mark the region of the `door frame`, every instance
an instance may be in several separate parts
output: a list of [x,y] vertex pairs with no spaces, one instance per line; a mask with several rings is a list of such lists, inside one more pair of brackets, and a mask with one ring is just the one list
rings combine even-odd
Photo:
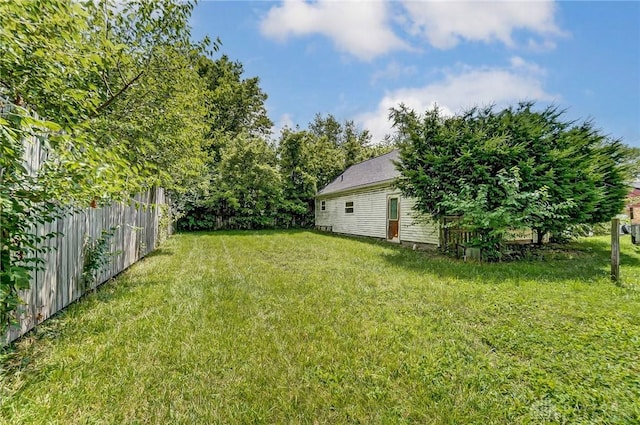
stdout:
[[[400,237],[401,228],[400,227],[400,219],[401,215],[400,208],[400,194],[388,194],[386,198],[386,217],[385,224],[386,240],[392,242],[399,243],[401,238]],[[397,199],[397,220],[391,220],[390,213],[391,199]],[[396,221],[398,229],[397,230],[397,238],[389,238],[389,225],[391,221]]]

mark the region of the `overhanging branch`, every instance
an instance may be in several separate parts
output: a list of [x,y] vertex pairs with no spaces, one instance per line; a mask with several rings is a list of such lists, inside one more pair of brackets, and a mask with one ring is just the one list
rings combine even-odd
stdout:
[[135,77],[126,84],[116,93],[112,96],[104,103],[97,107],[92,117],[95,117],[99,113],[107,108],[120,96],[127,90],[143,75],[145,71],[143,70],[138,73]]

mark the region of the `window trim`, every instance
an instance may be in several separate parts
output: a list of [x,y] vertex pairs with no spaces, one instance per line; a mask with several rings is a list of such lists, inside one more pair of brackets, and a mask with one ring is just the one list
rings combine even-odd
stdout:
[[326,202],[325,200],[321,200],[320,203],[320,210],[322,211],[326,211]]
[[[390,221],[399,221],[399,198],[395,196],[392,196],[388,197],[388,210],[387,215],[388,213],[387,219]],[[395,202],[395,216],[392,216],[392,204],[394,200]]]
[[345,201],[345,214],[353,214],[355,210],[354,203],[353,201]]

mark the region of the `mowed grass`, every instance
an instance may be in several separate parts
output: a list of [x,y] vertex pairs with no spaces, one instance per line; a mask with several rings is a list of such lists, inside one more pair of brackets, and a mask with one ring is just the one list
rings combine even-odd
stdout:
[[547,250],[545,259],[501,264],[467,263],[386,243],[300,231],[196,233],[176,235],[149,257],[17,343],[4,357],[0,393],[0,422],[33,424],[231,424],[242,423],[363,424],[640,423],[640,250],[623,239],[623,285],[610,283],[607,238],[585,239],[567,251]]

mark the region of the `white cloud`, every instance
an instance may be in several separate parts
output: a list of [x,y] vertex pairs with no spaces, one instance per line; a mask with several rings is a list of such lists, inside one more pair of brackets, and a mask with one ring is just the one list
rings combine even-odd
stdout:
[[[426,38],[431,45],[440,49],[446,49],[453,48],[462,40],[489,42],[499,41],[509,46],[513,45],[512,33],[516,30],[527,30],[545,36],[558,35],[562,33],[557,26],[554,20],[556,8],[552,1],[532,1],[528,2],[510,1],[493,1],[489,2],[469,1],[457,1],[453,2],[437,1],[420,1],[404,0],[402,3],[408,14],[408,19],[411,24],[410,33]],[[540,44],[546,47],[551,47],[550,41],[545,41]]]
[[283,113],[280,117],[277,123],[272,129],[273,134],[276,139],[280,137],[282,131],[286,128],[293,129],[295,126],[292,118],[289,113]]
[[376,0],[318,0],[309,2],[304,0],[285,0],[278,5],[271,8],[261,21],[260,28],[263,35],[276,40],[284,41],[290,37],[320,34],[331,39],[339,50],[353,55],[363,60],[369,60],[386,53],[398,50],[415,50],[392,29],[391,21],[396,28],[402,28],[405,36],[412,36],[426,39],[430,45],[439,49],[451,49],[462,41],[499,42],[514,47],[513,32],[523,30],[537,37],[528,37],[526,47],[536,51],[553,49],[556,45],[551,38],[563,34],[555,22],[556,6],[552,0],[543,0],[523,2],[507,1],[428,1],[403,0],[399,2]]
[[534,63],[528,62],[522,58],[518,56],[513,56],[510,60],[511,67],[515,70],[517,70],[521,72],[525,72],[534,75],[545,76],[547,73],[545,69]]
[[555,101],[559,100],[559,96],[548,93],[544,88],[542,78],[545,73],[544,69],[515,56],[511,61],[511,66],[502,68],[494,67],[473,68],[466,66],[461,66],[454,70],[445,71],[444,78],[422,87],[403,88],[387,92],[374,111],[364,113],[356,117],[356,122],[372,132],[374,142],[381,139],[392,132],[391,125],[388,119],[389,109],[395,107],[402,103],[419,113],[432,108],[437,104],[445,114],[452,115],[474,106],[484,106],[494,104],[502,106],[524,100]]
[[549,39],[543,40],[541,43],[533,39],[529,39],[528,44],[529,49],[536,52],[544,52],[552,50],[556,48],[556,43]]
[[271,8],[260,24],[260,28],[263,35],[277,40],[284,41],[290,36],[298,36],[314,34],[321,34],[330,38],[339,50],[347,52],[363,60],[370,60],[375,57],[393,50],[408,49],[408,45],[394,33],[388,24],[388,3],[379,1],[341,1],[319,0],[310,4],[302,0],[285,0],[281,5]]
[[377,71],[373,74],[371,78],[371,82],[374,83],[382,79],[392,80],[396,80],[400,78],[415,75],[417,72],[417,67],[414,65],[404,66],[396,61],[392,61],[383,69]]

